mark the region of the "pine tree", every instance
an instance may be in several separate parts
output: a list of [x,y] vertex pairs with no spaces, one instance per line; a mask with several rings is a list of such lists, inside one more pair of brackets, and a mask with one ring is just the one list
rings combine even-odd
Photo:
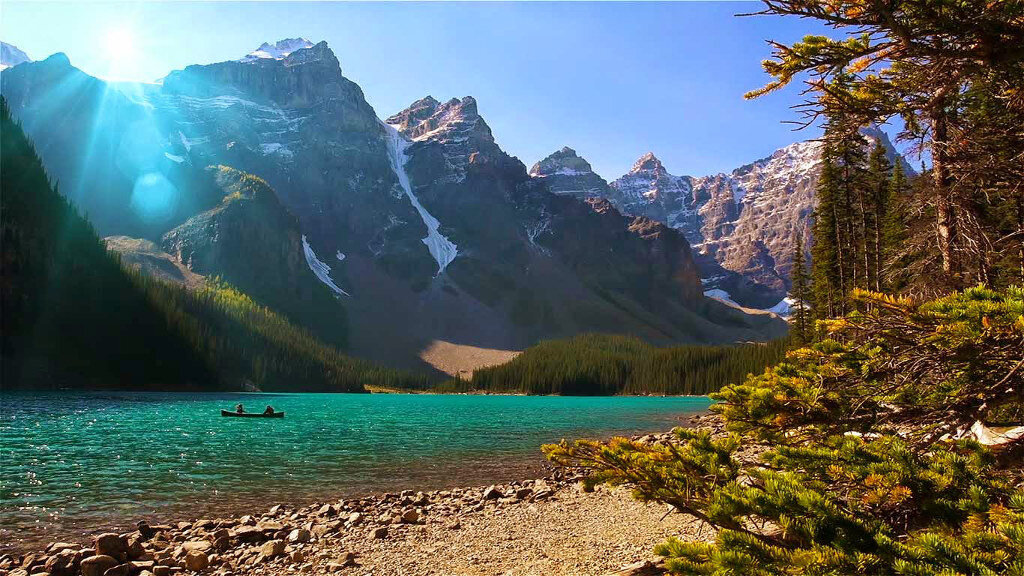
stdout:
[[863,311],[825,324],[835,337],[792,352],[775,367],[712,395],[718,401],[710,408],[723,419],[725,432],[677,427],[674,440],[651,442],[614,438],[606,443],[588,440],[544,446],[547,457],[559,465],[586,469],[584,489],[603,483],[626,486],[641,501],[664,503],[713,527],[711,539],[670,539],[656,548],[670,574],[692,576],[721,575],[795,576],[800,575],[940,576],[1023,575],[1024,563],[1024,467],[1019,466],[1024,437],[1003,436],[986,445],[959,435],[985,422],[1021,422],[1024,410],[1019,390],[1024,386],[1024,373],[1019,371],[1024,290],[1015,287],[1002,292],[975,288],[923,303],[857,290],[851,296]]
[[816,191],[818,204],[812,216],[813,243],[811,249],[812,259],[811,286],[813,309],[817,318],[821,319],[834,317],[843,311],[842,298],[845,292],[841,262],[841,253],[838,248],[841,237],[837,216],[836,197],[838,193],[836,179],[836,168],[830,157],[826,156],[823,160]]
[[791,314],[795,330],[796,344],[803,345],[810,341],[809,318],[809,281],[806,268],[802,237],[802,233],[798,230],[795,236],[791,276],[792,296],[794,301]]
[[[764,69],[775,78],[767,85],[746,95],[750,99],[780,89],[804,74],[813,99],[801,108],[807,115],[806,124],[838,111],[858,117],[861,124],[884,122],[899,115],[911,137],[919,138],[931,153],[932,200],[937,246],[945,279],[956,282],[957,270],[958,212],[957,181],[979,173],[975,162],[960,163],[955,150],[965,134],[978,134],[978,130],[962,131],[964,103],[974,86],[984,86],[999,108],[1021,110],[1020,99],[1024,38],[1020,2],[970,0],[954,2],[923,0],[868,2],[861,0],[763,0],[765,8],[760,14],[813,19],[840,36],[809,35],[790,45],[772,41],[773,57],[763,62]],[[1006,126],[1020,126],[1019,120],[995,126],[1000,136],[991,141],[999,144],[1015,139],[1014,153],[1001,156],[985,173],[999,172],[1003,166],[1020,165],[1021,139],[1001,137]],[[837,87],[833,80],[843,76],[845,85]]]
[[866,288],[865,243],[866,236],[864,223],[865,201],[867,182],[867,169],[866,140],[859,131],[859,126],[852,123],[850,118],[840,113],[830,119],[825,134],[825,154],[831,157],[836,167],[835,177],[836,181],[834,207],[836,227],[836,246],[841,292],[844,296],[849,291],[858,287]]
[[881,291],[882,249],[882,227],[885,217],[889,193],[890,177],[892,166],[886,156],[886,149],[877,141],[869,158],[867,179],[869,199],[864,215],[864,226],[867,233],[867,241],[865,245],[865,265],[867,269],[867,288]]
[[901,162],[895,162],[886,192],[885,209],[881,225],[880,262],[882,266],[882,283],[885,289],[891,290],[895,288],[892,281],[892,275],[888,271],[894,266],[898,266],[898,256],[907,238],[907,223],[905,190],[908,188]]

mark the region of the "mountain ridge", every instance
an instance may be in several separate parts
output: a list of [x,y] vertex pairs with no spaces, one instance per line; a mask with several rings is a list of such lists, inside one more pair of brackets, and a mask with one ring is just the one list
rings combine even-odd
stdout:
[[[163,243],[166,236],[191,238],[183,250],[176,239],[163,247],[184,262],[208,241],[199,232],[219,219],[206,216],[180,227],[221,202],[203,177],[206,166],[227,166],[265,180],[298,225],[285,244],[290,262],[301,262],[338,295],[349,320],[351,350],[359,356],[404,367],[425,368],[418,355],[438,341],[489,349],[518,350],[544,338],[570,336],[583,331],[631,332],[656,343],[719,342],[770,338],[786,330],[782,323],[740,313],[703,297],[693,252],[679,233],[647,219],[621,215],[616,207],[553,194],[550,186],[531,177],[524,164],[501,149],[471,96],[442,101],[428,96],[383,121],[367,102],[360,87],[344,77],[337,58],[324,41],[280,57],[191,65],[169,74],[162,85],[145,85],[128,94],[111,89],[60,59],[20,66],[5,75],[3,91],[42,147],[44,161],[82,152],[93,133],[100,132],[105,145],[88,169],[57,164],[56,172],[71,197],[99,217],[103,236],[126,235]],[[142,217],[132,202],[140,178],[158,178],[173,198],[159,219]],[[113,104],[123,110],[95,126],[72,132],[40,120],[69,109],[73,126]],[[287,286],[295,266],[261,267],[270,284]],[[230,272],[234,263],[215,259],[200,271],[211,276]],[[238,262],[258,262],[258,242],[241,243],[253,252],[237,255]],[[73,77],[75,88],[58,95],[53,86]],[[94,103],[85,109],[68,106],[71,98]],[[57,94],[53,100],[30,97],[38,93]],[[270,305],[272,294],[258,298]]]
[[[788,293],[794,234],[801,233],[804,246],[811,246],[808,219],[815,204],[814,189],[820,169],[821,141],[807,140],[782,147],[764,157],[725,173],[697,177],[672,175],[652,152],[644,153],[626,174],[609,183],[589,169],[587,162],[574,154],[568,157],[562,148],[534,165],[531,176],[549,182],[559,193],[583,198],[604,197],[626,214],[640,215],[662,222],[684,234],[693,247],[709,296],[722,290],[742,305],[767,310],[779,305]],[[891,161],[900,158],[908,174],[914,172],[897,153],[883,131],[873,126],[863,131],[870,140],[882,143]],[[567,170],[566,158],[577,167]],[[585,165],[587,170],[576,169]]]

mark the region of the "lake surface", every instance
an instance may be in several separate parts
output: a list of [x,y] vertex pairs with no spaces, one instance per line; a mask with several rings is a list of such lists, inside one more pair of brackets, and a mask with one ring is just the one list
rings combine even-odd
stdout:
[[[566,439],[666,430],[708,407],[710,401],[703,397],[543,397],[466,395],[163,393],[5,393],[0,393],[0,547],[27,547],[62,538],[79,538],[108,527],[128,527],[143,517],[155,521],[190,519],[237,512],[259,512],[276,503],[298,504],[375,492],[483,484],[527,477],[542,470],[541,444]],[[288,413],[284,419],[221,418],[220,409],[232,409],[238,402],[254,413],[269,404]]]

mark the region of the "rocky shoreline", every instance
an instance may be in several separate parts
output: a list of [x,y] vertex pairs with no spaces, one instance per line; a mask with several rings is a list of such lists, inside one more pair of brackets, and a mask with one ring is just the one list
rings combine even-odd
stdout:
[[[701,537],[694,520],[675,515],[669,520],[664,506],[642,504],[631,500],[627,491],[602,489],[586,494],[581,488],[582,475],[572,470],[553,469],[543,478],[492,485],[425,492],[407,491],[322,503],[298,508],[276,505],[259,514],[161,524],[140,521],[132,532],[100,534],[89,544],[53,542],[40,552],[0,556],[0,576],[161,576],[201,574],[232,576],[238,574],[353,574],[357,576],[399,574],[602,574],[633,562],[652,570],[650,548],[669,534]],[[640,436],[643,441],[665,441],[669,433]],[[698,416],[690,425],[713,426],[714,420]],[[619,547],[621,554],[609,553]]]

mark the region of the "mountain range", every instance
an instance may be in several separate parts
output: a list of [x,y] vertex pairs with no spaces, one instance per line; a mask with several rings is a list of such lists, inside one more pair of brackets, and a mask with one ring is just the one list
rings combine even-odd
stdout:
[[[593,171],[589,163],[569,147],[562,148],[534,165],[530,171],[531,176],[546,183],[555,194],[582,199],[603,197],[624,214],[640,216],[661,222],[682,233],[693,248],[706,294],[753,308],[779,308],[787,294],[796,238],[799,234],[807,251],[811,245],[809,217],[815,205],[815,189],[820,172],[822,148],[821,141],[809,140],[784,147],[768,156],[725,173],[697,177],[672,175],[654,154],[649,152],[639,158],[628,173],[609,183]],[[891,162],[900,159],[907,173],[914,172],[898,154],[884,132],[876,128],[863,130],[869,141],[881,143]]]
[[0,71],[23,63],[32,61],[27,54],[15,46],[0,41]]
[[[785,323],[771,314],[748,313],[704,296],[708,284],[703,244],[679,225],[685,213],[657,212],[636,199],[682,194],[684,180],[668,175],[652,155],[610,186],[572,153],[542,161],[564,172],[557,177],[527,166],[501,149],[472,97],[440,101],[428,96],[383,120],[367,102],[360,87],[344,76],[338,59],[326,44],[292,39],[262,46],[237,60],[185,67],[152,84],[106,82],[80,71],[62,54],[13,66],[0,74],[0,91],[30,137],[52,178],[126,261],[145,262],[168,278],[221,277],[253,298],[359,356],[402,367],[423,367],[421,352],[439,341],[477,348],[519,349],[540,340],[591,331],[635,334],[653,343],[758,341],[785,333]],[[639,193],[644,175],[654,175],[659,187]],[[569,193],[558,181],[600,188]]]

